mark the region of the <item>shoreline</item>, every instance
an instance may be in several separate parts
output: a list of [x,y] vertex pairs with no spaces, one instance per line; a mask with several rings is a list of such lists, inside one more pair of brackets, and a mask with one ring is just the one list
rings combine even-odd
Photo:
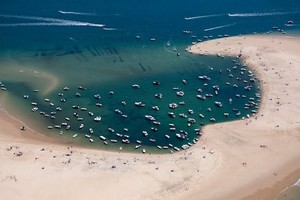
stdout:
[[[271,199],[288,186],[296,182],[300,176],[300,156],[298,151],[300,143],[300,120],[299,116],[300,100],[298,77],[300,77],[300,58],[299,38],[283,36],[267,36],[243,36],[218,39],[197,44],[189,48],[195,53],[231,55],[236,57],[243,47],[241,59],[259,77],[262,96],[262,101],[257,115],[248,119],[205,126],[202,131],[203,135],[196,145],[185,151],[181,151],[175,154],[157,154],[149,155],[103,151],[69,146],[46,141],[20,137],[20,131],[18,122],[13,122],[0,113],[0,123],[2,128],[0,132],[0,156],[2,161],[0,165],[0,190],[4,198],[11,199],[98,199],[99,192],[104,199],[179,199],[204,199],[209,200],[228,199],[244,200]],[[20,150],[24,154],[20,156],[16,155]]]
[[[283,59],[284,62],[288,61],[289,53],[294,50],[292,60],[293,58],[294,63],[273,63],[274,67],[270,66],[266,58],[272,60],[275,55],[282,56],[277,52],[282,43],[290,40],[294,42],[300,41],[300,38],[288,36],[267,36],[241,36],[219,39],[197,44],[189,48],[189,51],[196,54],[210,54],[240,57],[247,66],[255,73],[258,78],[262,94],[262,99],[258,113],[256,117],[248,119],[251,124],[253,119],[262,118],[276,118],[276,116],[263,116],[266,114],[270,114],[269,109],[274,106],[269,106],[270,100],[275,97],[277,99],[278,107],[282,104],[280,101],[285,101],[283,95],[274,92],[273,84],[277,85],[282,84],[283,81],[279,81],[270,75],[275,69],[275,73],[282,79],[280,73],[284,73],[283,68],[292,64],[294,66],[300,63],[300,58],[299,54],[294,57],[297,53],[295,45],[289,44],[288,48],[292,45],[293,48],[287,53]],[[269,185],[262,188],[257,187],[256,183],[251,184],[255,189],[250,194],[243,197],[244,194],[231,194],[236,195],[236,199],[250,200],[259,199],[271,199],[286,188],[296,182],[300,176],[300,165],[294,168],[287,166],[281,166],[283,173],[279,179]],[[222,124],[219,124],[205,127],[207,133],[215,131],[222,131]],[[297,125],[300,120],[298,114],[293,114],[297,120],[293,120],[293,125],[296,133],[299,133],[299,129]],[[226,128],[230,129],[227,125],[240,124],[244,122],[239,122],[225,123]],[[293,166],[300,158],[299,156],[294,155],[296,162],[290,162]],[[264,120],[275,125],[275,129],[280,127],[276,124],[270,120]],[[273,127],[269,134],[271,138],[273,132],[277,132]],[[278,47],[270,46],[267,45],[277,42]],[[295,85],[294,92],[297,93],[297,89],[299,86]],[[299,95],[293,99],[295,103],[299,98]],[[298,136],[296,135],[291,138],[294,139],[298,139],[298,144],[299,142]],[[284,81],[283,85],[287,86],[290,84]],[[298,81],[297,75],[294,75],[295,81]],[[278,176],[278,172],[273,172],[274,176]],[[299,69],[296,69],[295,74],[299,74]],[[290,129],[285,130],[281,130],[281,132],[286,132]],[[285,64],[285,66],[278,66],[278,64]],[[297,104],[295,109],[299,108],[299,104]],[[294,80],[284,79],[289,82]],[[251,130],[247,131],[247,133],[251,134]],[[276,121],[280,124],[280,119]],[[250,38],[248,42],[246,38]],[[204,46],[204,50],[200,49]],[[286,47],[283,51],[287,51]],[[286,103],[291,104],[291,102],[287,102]],[[291,125],[287,123],[286,126]],[[259,126],[263,127],[263,124]],[[266,129],[264,132],[268,132]]]

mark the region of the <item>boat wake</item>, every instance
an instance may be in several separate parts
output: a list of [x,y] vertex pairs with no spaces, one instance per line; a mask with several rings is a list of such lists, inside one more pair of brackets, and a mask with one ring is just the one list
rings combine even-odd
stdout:
[[197,19],[208,18],[214,17],[225,16],[222,14],[215,14],[211,15],[204,15],[200,16],[186,17],[183,19],[188,20],[193,20]]
[[73,15],[77,15],[90,16],[95,16],[98,14],[94,13],[90,13],[80,12],[67,11],[59,10],[58,12],[61,14]]
[[284,15],[291,14],[300,13],[298,12],[267,12],[261,13],[258,12],[254,13],[233,13],[235,14],[229,13],[228,16],[231,17],[255,17],[270,16]]
[[50,18],[35,16],[29,16],[11,15],[0,15],[0,18],[8,18],[21,19],[26,20],[37,21],[39,22],[32,22],[20,23],[0,24],[0,26],[4,27],[27,26],[84,26],[97,27],[101,27],[101,28],[105,26],[104,24],[93,23],[77,21],[69,20],[54,18]]
[[210,31],[223,28],[229,27],[234,25],[237,23],[233,23],[231,24],[230,24],[219,26],[214,27],[210,28],[204,29],[205,33],[207,31]]

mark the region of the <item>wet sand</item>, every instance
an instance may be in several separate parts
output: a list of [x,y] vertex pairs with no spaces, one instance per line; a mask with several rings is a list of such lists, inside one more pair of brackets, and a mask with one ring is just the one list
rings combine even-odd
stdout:
[[300,176],[300,156],[299,152],[300,138],[300,86],[298,78],[300,77],[300,38],[273,36],[240,36],[242,37],[225,38],[197,44],[190,49],[193,53],[230,55],[235,56],[242,53],[241,57],[248,66],[260,77],[262,90],[262,104],[258,114],[254,117],[243,120],[207,126],[202,130],[203,135],[199,142],[187,151],[182,151],[172,155],[150,155],[109,152],[79,148],[56,143],[37,136],[29,130],[20,131],[21,122],[13,120],[2,111],[0,119],[1,128],[0,133],[0,191],[3,199],[139,199],[202,199],[210,200],[225,199],[270,199],[297,180]]

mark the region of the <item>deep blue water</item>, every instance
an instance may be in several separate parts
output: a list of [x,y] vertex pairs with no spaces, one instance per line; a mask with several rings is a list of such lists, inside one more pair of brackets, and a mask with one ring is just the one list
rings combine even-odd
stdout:
[[[0,2],[0,79],[8,89],[13,107],[18,107],[15,112],[24,115],[23,120],[49,135],[58,135],[59,131],[64,131],[63,136],[76,143],[84,144],[89,142],[84,136],[89,133],[89,127],[95,131],[92,135],[95,147],[105,148],[98,135],[104,135],[107,139],[109,148],[117,148],[121,146],[131,151],[136,144],[136,140],[141,140],[143,148],[163,146],[173,149],[172,145],[180,148],[183,144],[192,143],[197,136],[195,129],[211,122],[211,118],[215,118],[216,122],[239,119],[253,113],[259,107],[259,90],[257,81],[253,82],[249,79],[255,78],[243,64],[230,58],[207,57],[190,54],[184,51],[191,43],[231,35],[261,33],[295,33],[299,32],[300,5],[298,0],[280,1],[202,1],[138,1],[134,0],[128,1],[119,0],[107,1],[90,0],[78,1],[10,1]],[[52,130],[48,130],[47,126],[60,125],[64,122],[71,126],[70,130]],[[55,89],[48,92],[43,91],[54,82],[50,77],[55,77],[58,83]],[[154,125],[143,116],[150,114],[162,125]],[[178,103],[183,100],[185,104],[173,110],[167,106],[171,103]],[[202,100],[196,99],[197,94],[214,96]],[[121,144],[121,139],[126,139],[127,134],[132,145]],[[42,115],[56,112],[55,119],[46,118]],[[38,112],[32,112],[32,102],[38,103]],[[73,104],[88,109],[85,111],[72,109]],[[200,81],[198,76],[209,76],[211,81]],[[184,97],[177,97],[175,88],[185,93]],[[145,103],[145,107],[140,108],[133,105],[138,101]],[[115,113],[116,108],[129,117],[125,118]],[[101,116],[102,120],[98,124],[92,120],[95,116]],[[185,132],[186,136],[179,140],[176,134]],[[169,131],[169,124],[175,124],[176,131]],[[132,89],[131,84],[140,84],[141,89]],[[196,119],[196,123],[188,125],[188,118]],[[163,94],[163,99],[158,99],[153,96],[158,93]],[[221,109],[215,105],[216,100],[223,103]],[[160,81],[160,86],[153,86],[152,81]],[[175,118],[168,117],[168,112],[174,112]],[[218,95],[214,91],[213,86],[219,86]],[[160,107],[159,112],[151,109],[156,105]],[[84,86],[87,90],[78,90],[79,85]],[[148,137],[143,136],[142,131],[148,131]],[[117,144],[111,144],[109,140],[118,140]],[[101,95],[101,99],[94,99],[95,94]],[[185,114],[187,118],[180,118],[179,113]],[[110,133],[107,128],[113,128],[116,132]],[[72,134],[78,134],[78,138],[72,139]],[[294,21],[292,25],[285,25],[290,20]],[[89,111],[94,112],[94,117],[88,115]],[[23,99],[23,95],[29,95],[29,99]],[[95,103],[101,103],[103,107],[97,107]],[[189,108],[193,110],[194,114],[188,113]],[[80,93],[82,97],[76,97],[75,93]],[[79,129],[82,122],[86,127]],[[126,101],[126,106],[122,105],[121,101]],[[201,112],[205,118],[198,117]],[[183,84],[182,80],[186,80],[188,84]],[[71,91],[63,90],[67,86]],[[115,95],[108,95],[113,90]],[[41,92],[33,92],[34,88]],[[46,97],[51,102],[45,102]],[[63,111],[57,111],[59,106]],[[79,115],[74,118],[74,112]],[[24,116],[30,116],[31,121]],[[149,140],[155,138],[155,143]],[[199,88],[203,92],[196,92]],[[67,102],[60,102],[62,98]],[[77,118],[84,118],[79,122]],[[153,131],[150,127],[158,129]],[[63,92],[63,97],[58,94]],[[66,122],[66,117],[71,119]],[[170,135],[169,139],[164,135]],[[228,117],[223,116],[228,113]]]

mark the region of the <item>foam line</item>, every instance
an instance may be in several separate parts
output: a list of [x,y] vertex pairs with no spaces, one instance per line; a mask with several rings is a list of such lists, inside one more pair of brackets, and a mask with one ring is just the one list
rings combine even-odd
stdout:
[[216,17],[223,16],[223,14],[215,14],[211,15],[204,15],[200,16],[186,17],[183,19],[187,20],[191,20],[198,19],[207,18]]
[[219,26],[214,27],[205,29],[204,31],[209,31],[223,28],[229,27],[234,25],[237,23],[233,23],[231,24],[230,24]]
[[81,12],[67,11],[59,10],[58,12],[62,14],[78,15],[91,16],[96,16],[96,13],[89,13]]
[[262,13],[256,12],[258,13],[235,13],[233,14],[229,13],[228,16],[231,17],[254,17],[269,16],[284,15],[291,14],[300,13],[298,12],[266,12]]

